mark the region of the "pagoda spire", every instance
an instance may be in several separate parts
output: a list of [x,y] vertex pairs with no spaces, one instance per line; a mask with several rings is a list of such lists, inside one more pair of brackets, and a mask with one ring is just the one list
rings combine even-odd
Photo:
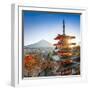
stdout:
[[65,35],[65,21],[63,19],[63,35]]

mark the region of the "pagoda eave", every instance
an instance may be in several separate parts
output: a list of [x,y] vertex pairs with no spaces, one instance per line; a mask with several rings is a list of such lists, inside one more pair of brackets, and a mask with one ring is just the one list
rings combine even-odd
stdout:
[[72,56],[72,53],[62,53],[58,52],[56,53],[60,56]]
[[64,35],[60,35],[55,38],[53,39],[56,40],[62,40],[63,38],[66,39],[64,38],[69,39],[75,39],[75,36],[70,36]]

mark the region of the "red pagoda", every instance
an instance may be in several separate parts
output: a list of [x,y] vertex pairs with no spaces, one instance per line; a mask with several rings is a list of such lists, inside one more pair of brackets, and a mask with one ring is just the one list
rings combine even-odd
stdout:
[[[69,64],[69,67],[71,63],[72,64],[73,63],[72,56],[73,58],[73,54],[72,50],[74,46],[75,44],[76,46],[76,43],[72,43],[71,40],[76,38],[74,37],[76,36],[70,36],[65,34],[65,22],[63,19],[63,34],[62,35],[58,34],[58,36],[54,39],[59,41],[55,44],[54,44],[56,47],[56,56],[57,54],[60,58],[60,61],[58,61],[62,63],[62,66],[68,66],[66,65]],[[65,75],[65,69],[67,73],[68,71],[69,69],[69,74],[68,72],[67,75],[72,74],[72,68],[70,66],[68,70],[68,68],[64,69],[66,68],[64,67],[62,72],[63,74],[61,75]]]

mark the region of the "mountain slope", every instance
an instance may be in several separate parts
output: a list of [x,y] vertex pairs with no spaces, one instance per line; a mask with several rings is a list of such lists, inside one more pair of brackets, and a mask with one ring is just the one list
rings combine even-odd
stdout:
[[25,47],[32,48],[54,48],[54,46],[52,44],[45,40],[40,40],[39,42],[25,46]]

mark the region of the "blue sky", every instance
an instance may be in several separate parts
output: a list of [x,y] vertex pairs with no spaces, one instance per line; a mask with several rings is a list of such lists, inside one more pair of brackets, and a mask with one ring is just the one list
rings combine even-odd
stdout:
[[65,22],[65,33],[68,35],[72,35],[76,36],[76,43],[79,43],[80,41],[80,15],[78,14],[57,13],[42,12],[38,11],[23,11],[23,17],[24,33],[24,45],[27,45],[32,44],[39,41],[43,39],[48,41],[53,44],[53,43],[57,42],[53,39],[58,35],[56,34],[62,34],[63,28],[62,26],[64,25],[62,23],[64,18]]

